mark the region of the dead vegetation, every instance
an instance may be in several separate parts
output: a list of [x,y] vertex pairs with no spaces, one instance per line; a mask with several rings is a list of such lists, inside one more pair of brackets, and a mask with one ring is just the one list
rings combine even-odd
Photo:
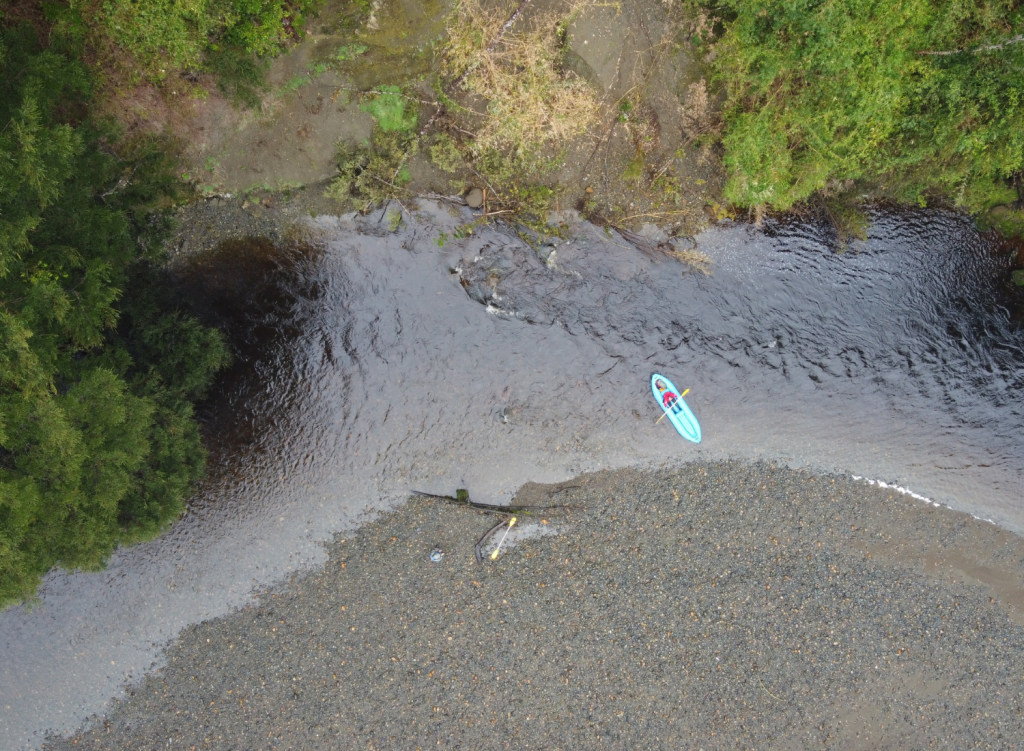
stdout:
[[510,3],[498,11],[484,8],[479,0],[459,0],[449,19],[442,74],[456,80],[459,91],[452,91],[453,97],[468,93],[468,103],[457,106],[454,111],[468,119],[467,125],[474,130],[473,148],[478,154],[490,149],[515,152],[519,156],[564,146],[567,141],[583,133],[596,122],[600,106],[597,94],[589,84],[572,72],[564,70],[560,61],[565,29],[570,19],[592,4],[594,0],[574,0],[559,13],[549,12],[532,16],[522,31],[515,27],[506,30],[502,22],[516,12]]
[[548,234],[547,218],[557,191],[546,184],[567,145],[584,134],[597,122],[601,106],[598,93],[591,85],[563,65],[568,26],[573,17],[594,4],[595,0],[574,0],[550,10],[525,15],[531,0],[484,6],[480,0],[457,0],[448,18],[437,93],[440,100],[438,110],[419,135],[424,136],[428,128],[438,131],[430,138],[428,152],[435,166],[451,175],[451,188],[465,190],[472,186],[482,189],[484,218],[495,217],[529,229],[532,236]]
[[714,132],[717,125],[717,115],[713,113],[705,79],[701,79],[689,85],[682,107],[682,130],[690,142],[702,136]]
[[[558,0],[542,5],[536,0],[455,0],[446,19],[431,103],[425,91],[405,87],[401,95],[421,105],[422,121],[400,149],[376,134],[369,145],[339,152],[340,173],[329,193],[364,210],[386,199],[413,195],[424,172],[414,164],[412,184],[407,180],[402,153],[422,153],[433,164],[430,192],[471,193],[482,211],[475,221],[500,220],[529,231],[521,232],[528,240],[559,231],[547,223],[551,212],[575,206],[587,219],[615,227],[651,222],[671,226],[672,234],[687,235],[703,221],[707,177],[715,174],[714,160],[701,159],[695,171],[687,146],[698,141],[703,156],[718,127],[712,98],[703,79],[689,86],[677,83],[687,67],[684,11],[650,18],[642,8],[625,10],[593,0]],[[586,36],[592,34],[596,18],[622,29],[627,42],[599,40],[584,50]],[[608,84],[608,68],[599,75],[580,51],[593,55],[619,54],[614,83]],[[679,249],[686,244],[662,247],[657,251],[702,270],[702,260]]]
[[[666,256],[671,257],[689,267],[694,271],[704,275],[711,275],[712,261],[707,255],[695,249],[695,245],[691,238],[670,238],[669,240],[657,241],[621,227],[616,226],[615,231],[625,240],[645,254],[651,257]],[[681,243],[689,243],[691,247],[681,247]]]

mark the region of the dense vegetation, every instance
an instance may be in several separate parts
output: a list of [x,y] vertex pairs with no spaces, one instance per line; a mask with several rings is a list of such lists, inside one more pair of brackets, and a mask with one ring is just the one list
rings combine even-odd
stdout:
[[726,93],[724,143],[728,172],[727,199],[741,205],[787,208],[824,188],[834,191],[846,181],[872,182],[880,191],[897,199],[925,203],[932,197],[947,199],[972,212],[1018,199],[1024,153],[1024,8],[1018,0],[997,0],[987,3],[933,0],[726,0],[721,36],[714,41],[714,67]]
[[291,35],[297,35],[301,26],[303,10],[311,4],[310,0],[104,0],[101,2],[71,2],[67,5],[55,4],[46,10],[64,29],[82,38],[100,59],[101,63],[120,62],[126,72],[139,79],[162,81],[183,71],[192,71],[202,68],[207,53],[233,47],[258,56],[279,53]]
[[96,568],[116,545],[149,537],[181,512],[184,497],[203,469],[204,454],[192,409],[229,356],[219,333],[204,327],[175,300],[159,269],[159,249],[170,227],[166,215],[153,209],[174,191],[165,149],[151,138],[118,139],[114,128],[90,119],[89,104],[95,81],[80,59],[77,37],[52,30],[44,50],[32,25],[4,27],[0,36],[0,605],[31,596],[43,574],[53,566]]
[[204,97],[209,73],[218,87],[241,104],[256,106],[265,90],[265,75],[270,59],[303,33],[304,14],[318,0],[10,0],[1,12],[7,23],[29,20],[43,30],[77,42],[98,77],[103,99],[113,101],[111,109],[124,116],[125,105],[138,109],[145,120],[146,109],[131,97],[137,86],[155,85],[164,97]]

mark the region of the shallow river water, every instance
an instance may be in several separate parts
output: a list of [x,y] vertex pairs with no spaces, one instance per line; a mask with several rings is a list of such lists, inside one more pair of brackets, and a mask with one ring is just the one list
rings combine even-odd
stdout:
[[[116,553],[103,573],[49,574],[36,607],[0,612],[0,748],[39,746],[45,730],[71,731],[158,659],[160,649],[184,627],[242,605],[263,587],[324,560],[322,542],[376,511],[398,505],[410,489],[447,493],[464,486],[477,501],[506,502],[525,481],[554,482],[591,470],[727,457],[772,459],[794,466],[876,478],[1024,533],[1024,334],[1000,294],[1007,264],[963,217],[939,212],[875,214],[868,240],[836,254],[824,229],[808,225],[772,225],[762,233],[742,224],[713,228],[695,240],[713,263],[710,276],[692,272],[675,259],[584,224],[571,227],[572,240],[535,251],[499,228],[453,240],[460,219],[427,201],[416,219],[392,234],[379,217],[310,220],[306,239],[279,249],[261,241],[237,242],[184,264],[183,277],[232,336],[239,358],[206,412],[212,444],[209,479],[183,519],[157,541]],[[660,415],[648,388],[654,370],[672,377],[702,423],[703,444],[683,441]]]

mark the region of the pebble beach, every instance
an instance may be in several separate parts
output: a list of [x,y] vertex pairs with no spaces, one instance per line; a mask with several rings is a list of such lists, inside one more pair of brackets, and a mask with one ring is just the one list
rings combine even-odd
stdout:
[[49,738],[47,749],[396,749],[463,748],[469,749],[1012,748],[1024,742],[1024,540],[984,521],[848,477],[821,475],[761,463],[717,462],[662,469],[595,473],[556,485],[524,485],[516,502],[560,507],[522,518],[523,525],[545,532],[504,547],[496,560],[475,561],[474,544],[496,521],[491,515],[435,499],[416,498],[331,544],[329,563],[266,592],[230,615],[191,626],[167,647],[161,666],[72,738]]

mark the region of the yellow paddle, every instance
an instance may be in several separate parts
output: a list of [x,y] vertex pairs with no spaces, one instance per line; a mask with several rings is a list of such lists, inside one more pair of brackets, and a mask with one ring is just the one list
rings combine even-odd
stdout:
[[[667,411],[663,413],[663,415],[655,422],[656,426],[668,413]],[[689,388],[685,390],[679,396],[678,398],[680,399],[683,397],[688,393],[690,389]]]
[[492,560],[496,560],[499,554],[500,548],[511,529],[516,523],[517,519],[514,515],[509,519],[508,527],[495,549],[490,556]]

